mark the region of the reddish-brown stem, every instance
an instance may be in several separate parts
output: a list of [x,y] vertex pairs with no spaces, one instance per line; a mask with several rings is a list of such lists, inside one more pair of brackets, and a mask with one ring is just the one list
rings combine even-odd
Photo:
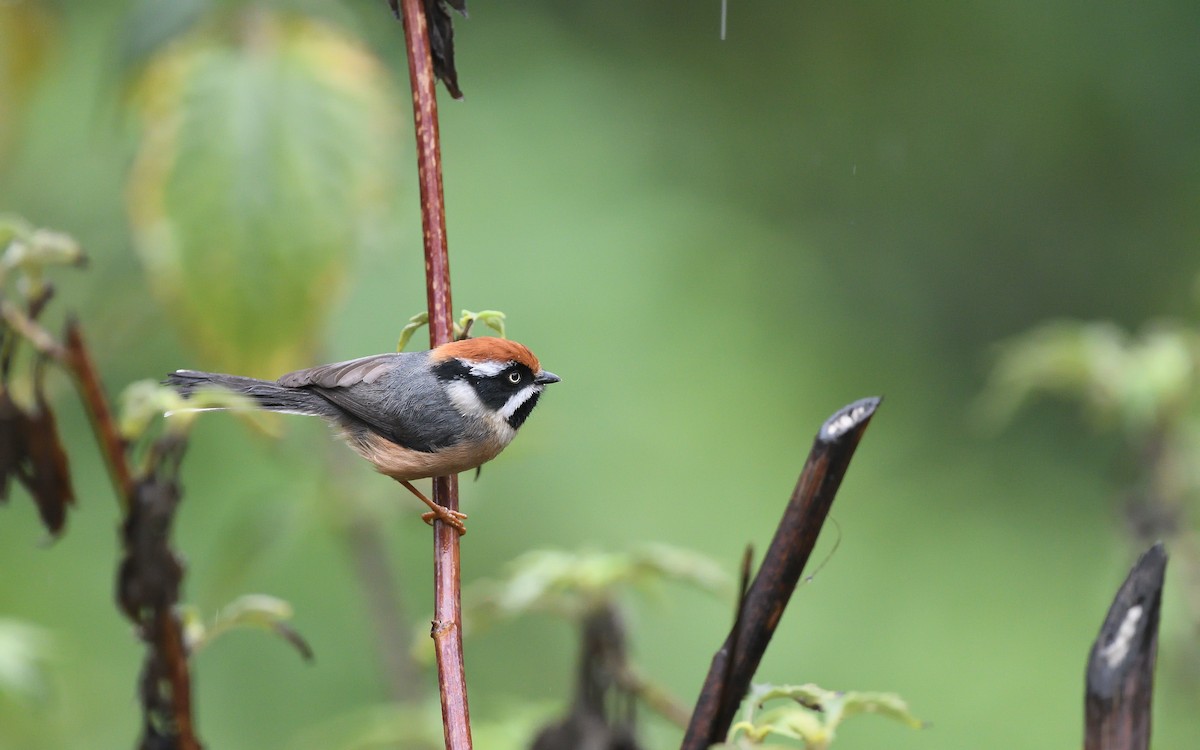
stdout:
[[[426,20],[421,0],[401,0],[400,5],[406,44],[413,104],[426,271],[430,340],[433,347],[450,342],[454,336],[437,113],[436,88]],[[461,636],[460,543],[459,532],[441,521],[434,521],[435,611],[432,630],[437,660],[445,741],[448,750],[466,750],[472,747]],[[433,500],[447,509],[459,510],[457,477],[438,477],[433,480]]]
[[125,451],[126,445],[119,433],[100,378],[83,339],[82,332],[76,320],[72,319],[67,322],[65,334],[65,364],[73,375],[105,458],[105,462],[123,509],[128,514],[134,490],[134,484]]
[[179,750],[203,750],[196,736],[192,721],[191,702],[191,689],[186,650],[184,644],[181,624],[179,619],[169,608],[156,612],[158,628],[156,649],[164,660],[171,685],[171,699]]

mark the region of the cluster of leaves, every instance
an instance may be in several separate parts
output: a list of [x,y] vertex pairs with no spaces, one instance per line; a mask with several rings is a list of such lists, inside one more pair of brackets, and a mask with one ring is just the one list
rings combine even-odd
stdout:
[[[1200,474],[1195,468],[1200,451],[1200,331],[1171,321],[1162,321],[1133,336],[1110,323],[1065,321],[1047,324],[1003,343],[981,403],[985,415],[997,424],[1010,420],[1019,407],[1040,392],[1077,400],[1098,430],[1115,430],[1122,438],[1132,476],[1122,491],[1127,516],[1139,546],[1159,538],[1187,542],[1183,546],[1191,565],[1200,571],[1200,550],[1189,520],[1200,492]],[[1200,588],[1191,595],[1194,618],[1200,619]]]
[[661,544],[652,544],[626,552],[575,551],[547,549],[529,551],[508,564],[506,577],[496,581],[480,581],[467,592],[466,617],[475,625],[532,613],[548,613],[577,622],[613,601],[621,590],[628,587],[648,588],[669,581],[688,584],[713,593],[728,594],[732,588],[732,581],[723,569],[701,554]]
[[1043,325],[1002,344],[982,402],[986,417],[998,424],[1010,420],[1021,405],[1040,392],[1078,400],[1099,426],[1112,426],[1135,438],[1154,430],[1196,418],[1196,407],[1200,402],[1200,335],[1193,329],[1171,322],[1162,322],[1135,336],[1110,323],[1063,321]]
[[[1189,574],[1175,578],[1183,588],[1183,600],[1193,627],[1200,622],[1200,539],[1194,520],[1200,495],[1200,471],[1196,470],[1200,453],[1200,332],[1193,326],[1164,319],[1134,335],[1109,322],[1062,321],[1045,324],[1000,344],[997,360],[980,403],[983,413],[994,425],[1009,422],[1020,407],[1040,393],[1077,401],[1097,431],[1115,432],[1123,440],[1119,497],[1128,535],[1139,550],[1153,541],[1165,540]],[[1200,661],[1200,652],[1191,647],[1191,662]]]
[[[476,322],[482,323],[497,333],[501,338],[505,338],[505,313],[494,310],[487,310],[479,312],[463,310],[460,319],[454,323],[453,330],[454,338],[458,341],[469,336],[472,328]],[[397,345],[397,351],[403,351],[410,341],[415,333],[428,324],[428,312],[421,312],[411,317],[406,325],[402,328]]]
[[[0,357],[0,502],[8,499],[12,479],[25,488],[37,506],[42,522],[51,534],[58,537],[65,527],[67,507],[75,502],[67,456],[61,444],[54,415],[45,396],[46,359],[59,347],[35,324],[53,295],[53,287],[44,279],[48,267],[83,265],[85,257],[77,242],[65,234],[37,228],[17,217],[0,215]],[[35,340],[34,352],[17,364],[26,340]]]
[[[64,528],[66,506],[74,501],[67,461],[42,385],[48,360],[70,371],[86,402],[125,513],[122,525],[122,556],[117,574],[116,597],[120,607],[148,647],[139,686],[144,713],[142,747],[200,747],[191,729],[187,657],[193,649],[235,626],[264,627],[292,642],[306,657],[311,654],[304,641],[283,623],[292,615],[286,605],[267,597],[241,599],[221,614],[212,628],[201,628],[196,617],[186,640],[177,610],[185,568],[170,546],[171,528],[183,492],[177,477],[196,408],[240,408],[245,400],[221,391],[202,392],[187,404],[171,389],[155,383],[135,383],[124,395],[125,412],[118,428],[76,322],[70,321],[62,344],[37,323],[53,293],[45,272],[54,265],[83,265],[84,255],[78,243],[66,234],[37,228],[17,217],[0,217],[0,500],[6,500],[12,478],[25,487],[36,502],[46,527],[57,536]],[[151,429],[165,410],[180,414],[159,431]],[[131,469],[132,454],[141,446],[144,457],[137,470]],[[9,672],[19,678],[19,663],[9,658]]]
[[[827,690],[811,684],[795,686],[755,685],[744,703],[744,719],[733,725],[726,748],[779,747],[766,742],[772,738],[798,740],[809,750],[824,750],[833,742],[837,729],[846,719],[863,714],[878,714],[895,720],[915,729],[923,728],[924,723],[913,716],[905,703],[898,695],[887,693]],[[769,701],[778,704],[769,709],[764,710]]]
[[575,691],[566,715],[541,727],[532,746],[536,750],[556,750],[581,747],[633,750],[641,746],[637,743],[634,706],[639,702],[682,727],[687,721],[687,712],[679,702],[642,673],[629,653],[627,632],[619,603],[623,590],[655,588],[664,582],[683,583],[712,593],[728,594],[732,587],[728,575],[709,558],[694,552],[659,544],[622,552],[542,550],[528,552],[511,563],[503,580],[480,582],[469,591],[465,617],[467,625],[474,626],[533,613],[547,613],[567,619],[579,629],[581,644]]

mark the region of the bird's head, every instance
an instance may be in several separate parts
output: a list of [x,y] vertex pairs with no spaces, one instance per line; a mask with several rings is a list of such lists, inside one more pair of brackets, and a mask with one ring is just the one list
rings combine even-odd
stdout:
[[491,337],[480,337],[447,343],[430,351],[434,374],[444,383],[451,400],[459,411],[467,416],[481,417],[516,430],[529,416],[546,385],[560,381],[560,377],[542,369],[536,356],[526,346],[510,340]]

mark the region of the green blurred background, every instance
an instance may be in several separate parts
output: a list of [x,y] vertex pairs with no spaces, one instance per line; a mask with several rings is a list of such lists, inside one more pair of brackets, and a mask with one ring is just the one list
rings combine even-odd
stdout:
[[[747,541],[764,550],[820,421],[862,395],[885,395],[834,508],[841,544],[813,581],[798,590],[759,672],[759,680],[899,692],[931,727],[919,732],[869,717],[846,726],[836,747],[951,748],[1069,747],[1081,741],[1083,664],[1109,602],[1137,551],[1124,539],[1115,507],[1117,440],[1090,434],[1071,406],[1042,401],[1000,435],[981,431],[972,416],[997,341],[1051,318],[1110,319],[1131,327],[1163,314],[1191,319],[1200,219],[1200,4],[1182,0],[1111,6],[1061,0],[1002,3],[730,3],[727,40],[719,40],[720,3],[485,2],[455,24],[463,102],[440,100],[455,306],[506,311],[510,330],[562,378],[506,454],[462,486],[471,531],[463,545],[464,581],[496,576],[520,552],[543,547],[624,549],[653,540],[702,551],[733,572]],[[279,186],[318,185],[304,199],[346,201],[328,218],[281,214],[272,203],[239,239],[213,232],[186,249],[201,274],[152,284],[134,248],[146,203],[129,178],[149,138],[128,103],[170,83],[138,77],[158,64],[171,19],[158,2],[0,3],[0,208],[78,236],[94,261],[86,273],[59,273],[60,303],[80,313],[111,390],[180,367],[217,368],[233,360],[261,374],[391,349],[405,320],[426,305],[401,34],[382,1],[266,3],[272,11],[318,14],[345,47],[301,49],[341,87],[384,71],[360,109],[294,126],[339,134],[326,156],[346,172],[282,174],[263,153],[232,153]],[[347,532],[348,516],[378,520],[409,619],[422,632],[431,609],[431,541],[411,499],[328,440],[324,426],[292,418],[281,442],[258,436],[219,414],[199,426],[183,472],[187,493],[175,537],[188,562],[185,598],[209,613],[243,591],[285,597],[318,656],[312,666],[259,633],[233,634],[195,659],[199,735],[213,748],[312,748],[314,732],[387,699]],[[81,499],[64,539],[45,547],[32,505],[18,498],[0,512],[0,612],[50,632],[49,686],[41,698],[0,694],[0,748],[128,748],[136,735],[139,646],[112,604],[118,513],[77,401],[62,377],[52,381]],[[480,727],[528,711],[555,713],[572,682],[576,634],[564,622],[527,617],[468,637],[472,717]],[[690,703],[731,618],[731,601],[673,586],[628,598],[635,656],[645,670]],[[1196,669],[1185,660],[1195,634],[1168,588],[1155,707],[1157,748],[1200,747]],[[302,290],[309,340],[256,361],[244,353],[286,336],[227,298],[225,282],[267,297],[274,281]],[[199,233],[236,205],[216,182],[179,186],[165,205]],[[334,104],[300,99],[255,101],[254,113],[277,124],[267,143],[287,138],[287,102],[318,114]],[[672,747],[679,733],[643,711],[648,746]],[[286,253],[295,236],[317,236],[310,255]],[[259,244],[284,253],[266,263],[251,254]]]

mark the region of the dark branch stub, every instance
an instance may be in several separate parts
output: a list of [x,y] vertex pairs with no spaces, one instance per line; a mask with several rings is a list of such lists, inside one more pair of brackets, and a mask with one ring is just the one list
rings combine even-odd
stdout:
[[1156,544],[1140,557],[1116,595],[1092,649],[1087,668],[1085,702],[1085,750],[1146,750],[1150,745],[1152,696],[1162,589],[1167,557],[1161,542]]
[[853,403],[834,413],[820,428],[796,486],[758,572],[744,597],[730,635],[714,656],[682,744],[682,750],[703,750],[724,740],[739,705],[746,692],[807,562],[853,454],[881,399],[867,398]]

